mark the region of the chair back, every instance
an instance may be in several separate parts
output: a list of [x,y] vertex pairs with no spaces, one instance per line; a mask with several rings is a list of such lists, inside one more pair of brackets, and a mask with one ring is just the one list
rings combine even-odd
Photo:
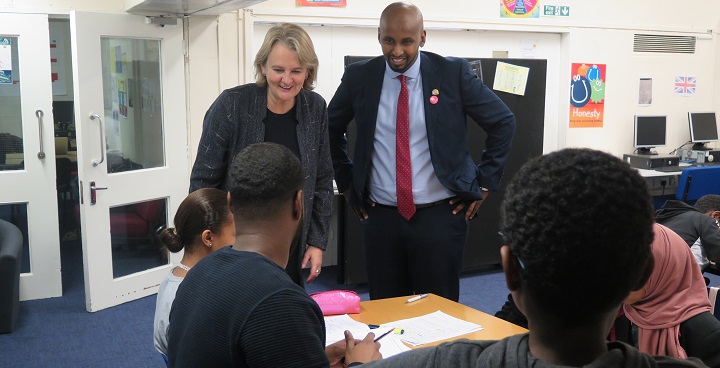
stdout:
[[720,194],[720,165],[716,166],[690,167],[683,170],[678,182],[678,186],[676,194],[676,199],[686,202],[693,202],[707,194]]
[[718,291],[720,288],[717,287],[707,286],[708,294],[711,304],[711,312],[716,318],[720,320],[720,301],[717,300],[718,295]]
[[0,286],[0,325],[0,333],[9,333],[14,331],[19,311],[19,290],[20,268],[23,244],[23,236],[20,230],[14,224],[0,219]]
[[55,137],[55,154],[58,155],[67,155],[68,153],[69,141],[67,137]]
[[163,207],[164,201],[163,199],[159,199],[146,202],[141,202],[134,205],[135,212],[142,218],[146,221],[152,222],[157,220]]

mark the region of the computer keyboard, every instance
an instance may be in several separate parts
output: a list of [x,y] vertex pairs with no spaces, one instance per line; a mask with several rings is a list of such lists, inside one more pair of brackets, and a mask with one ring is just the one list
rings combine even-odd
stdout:
[[704,163],[694,163],[689,166],[693,167],[697,167],[712,166],[716,166],[720,165],[720,162],[706,162]]
[[666,172],[678,172],[682,171],[684,167],[676,166],[669,166],[665,167],[654,168],[653,171]]

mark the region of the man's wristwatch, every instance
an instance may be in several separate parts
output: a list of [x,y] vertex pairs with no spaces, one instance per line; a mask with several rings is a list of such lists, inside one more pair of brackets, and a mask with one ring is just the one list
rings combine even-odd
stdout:
[[483,192],[489,192],[489,189],[488,189],[484,187],[480,187],[480,190]]

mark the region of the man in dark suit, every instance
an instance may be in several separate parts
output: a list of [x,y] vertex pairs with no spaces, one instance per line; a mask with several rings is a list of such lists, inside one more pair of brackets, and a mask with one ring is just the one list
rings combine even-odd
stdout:
[[[381,16],[378,39],[382,47],[383,56],[349,65],[328,108],[330,143],[337,186],[361,221],[371,300],[417,293],[434,293],[456,301],[459,296],[459,276],[469,220],[473,218],[488,191],[497,189],[502,175],[515,127],[514,115],[500,99],[478,79],[465,59],[443,57],[418,50],[426,42],[422,14],[416,6],[404,3],[393,3],[386,7]],[[482,160],[477,166],[467,151],[466,116],[471,116],[487,134]],[[354,119],[358,128],[353,161],[348,158],[346,133],[348,124]]]

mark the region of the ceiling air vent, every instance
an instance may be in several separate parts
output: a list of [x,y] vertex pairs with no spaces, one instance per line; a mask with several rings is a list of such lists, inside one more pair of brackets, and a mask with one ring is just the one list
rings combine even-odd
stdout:
[[642,34],[635,34],[634,39],[633,52],[669,53],[694,54],[696,46],[696,36],[676,36],[664,35]]

